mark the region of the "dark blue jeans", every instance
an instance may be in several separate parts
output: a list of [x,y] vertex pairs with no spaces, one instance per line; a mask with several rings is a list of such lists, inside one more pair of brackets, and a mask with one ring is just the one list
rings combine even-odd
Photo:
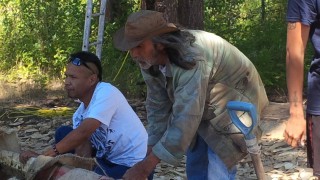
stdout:
[[98,162],[99,166],[95,166],[94,168],[94,172],[101,175],[105,175],[105,174],[109,176],[110,177],[117,179],[121,179],[125,173],[130,167],[125,166],[121,165],[115,164],[109,161],[104,158],[96,158],[97,162]]
[[[115,164],[109,161],[105,158],[96,158],[96,159],[99,164],[99,166],[95,166],[94,168],[94,172],[101,175],[107,175],[110,177],[117,179],[121,179],[122,177],[125,173],[130,167],[121,165]],[[57,129],[55,133],[55,143],[56,143],[60,142],[63,138],[73,130],[73,128],[69,126],[62,126],[58,128]],[[153,178],[153,172],[148,178],[148,180],[152,180]],[[73,150],[68,153],[75,153],[75,151]],[[103,170],[101,169],[102,167],[103,169]]]

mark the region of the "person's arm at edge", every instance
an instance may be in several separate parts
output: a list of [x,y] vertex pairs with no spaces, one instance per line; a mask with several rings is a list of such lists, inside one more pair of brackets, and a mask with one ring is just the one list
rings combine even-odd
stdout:
[[[71,132],[63,139],[58,143],[56,144],[56,148],[59,153],[61,154],[77,148],[78,146],[87,141],[98,127],[100,126],[101,122],[95,119],[89,118],[83,121],[78,127]],[[56,154],[53,149],[54,148],[50,148],[50,149],[43,153],[43,155],[50,156],[56,156]]]
[[287,82],[288,94],[290,106],[289,112],[290,116],[286,124],[286,128],[284,132],[284,137],[287,143],[293,147],[297,147],[302,139],[306,132],[306,122],[304,117],[303,106],[303,99],[302,95],[303,91],[304,69],[304,55],[306,46],[308,39],[310,28],[309,26],[304,25],[300,22],[289,22],[287,29],[287,36],[286,59],[286,70]]

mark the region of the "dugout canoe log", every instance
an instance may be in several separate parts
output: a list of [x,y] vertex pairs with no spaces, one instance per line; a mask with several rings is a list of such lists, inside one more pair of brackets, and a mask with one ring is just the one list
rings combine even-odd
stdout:
[[46,179],[73,180],[85,179],[100,180],[114,180],[106,175],[105,176],[99,175],[91,171],[96,163],[95,159],[91,158],[87,158],[81,157],[71,154],[65,154],[54,157],[45,156],[41,155],[29,159],[25,165],[19,161],[19,157],[21,150],[18,138],[15,130],[11,129],[0,129],[0,164],[2,171],[8,175],[17,179],[35,180]]

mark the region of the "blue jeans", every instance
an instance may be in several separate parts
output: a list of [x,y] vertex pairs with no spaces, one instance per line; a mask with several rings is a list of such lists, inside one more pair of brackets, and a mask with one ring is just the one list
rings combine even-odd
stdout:
[[[130,167],[121,165],[115,164],[109,161],[105,158],[96,158],[96,159],[99,164],[99,166],[95,166],[94,168],[94,172],[101,175],[105,175],[105,173],[110,177],[117,179],[121,179],[122,177],[125,173]],[[55,133],[55,143],[56,143],[60,142],[63,138],[73,130],[73,128],[69,126],[62,126],[58,128]],[[153,178],[153,172],[148,178],[148,180],[152,180]],[[72,151],[68,152],[74,154],[75,152],[73,149]],[[102,167],[103,169],[103,170],[101,169]]]
[[98,158],[96,159],[99,165],[94,167],[94,172],[101,175],[107,175],[110,177],[117,179],[121,179],[122,177],[128,169],[130,169],[131,168],[126,166],[115,164],[109,161],[104,158]]
[[198,135],[197,134],[195,146],[187,151],[186,168],[186,172],[188,180],[231,180],[235,179],[236,174],[237,170],[235,166],[229,170],[218,156],[216,153],[211,150],[203,139]]
[[[56,129],[55,134],[55,143],[57,144],[59,142],[73,130],[73,128],[69,126],[60,126],[60,127]],[[66,153],[70,153],[74,154],[76,152],[73,150],[70,151]]]

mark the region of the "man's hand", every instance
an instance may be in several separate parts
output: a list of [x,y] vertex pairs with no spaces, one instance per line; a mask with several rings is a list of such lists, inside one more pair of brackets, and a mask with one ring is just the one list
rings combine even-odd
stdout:
[[151,152],[150,152],[148,156],[145,159],[138,163],[133,166],[132,168],[128,169],[122,178],[125,180],[144,180],[148,178],[148,177],[152,172],[160,161],[160,159]]
[[303,115],[299,115],[301,116],[290,116],[290,117],[286,123],[286,127],[283,135],[287,144],[293,146],[291,147],[296,147],[300,145],[304,145],[306,138],[306,121]]
[[26,164],[27,161],[32,157],[36,157],[40,155],[40,154],[37,153],[33,151],[27,150],[29,151],[24,151],[20,153],[19,158],[20,162],[24,164]]
[[51,146],[47,148],[47,149],[41,154],[45,156],[55,157],[57,154],[56,153]]

